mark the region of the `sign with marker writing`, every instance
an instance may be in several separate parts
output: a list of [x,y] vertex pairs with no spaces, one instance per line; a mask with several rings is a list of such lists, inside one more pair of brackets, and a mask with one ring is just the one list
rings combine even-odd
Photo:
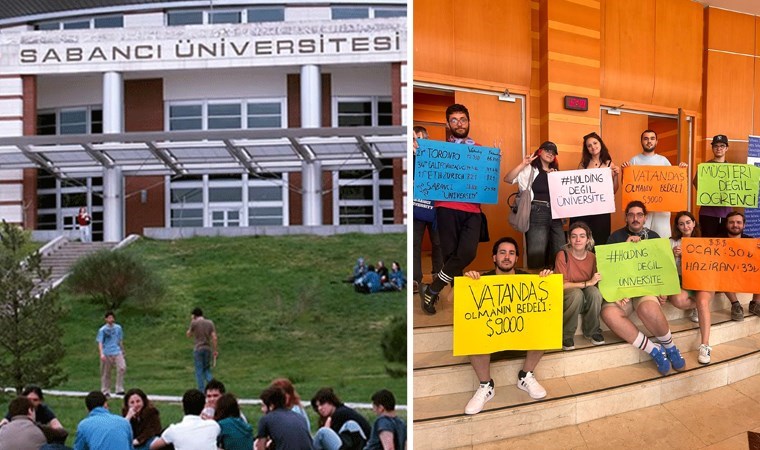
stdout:
[[602,277],[599,283],[599,288],[605,300],[609,302],[614,302],[626,298],[640,297],[646,295],[672,295],[680,292],[680,286],[674,256],[668,239],[660,238],[642,240],[638,242],[626,242],[614,244],[595,246],[598,270]]
[[486,147],[429,140],[417,139],[418,146],[416,154],[414,181],[414,197],[431,200],[494,204],[498,202],[498,194],[499,172],[501,155],[499,149]]
[[663,211],[667,212],[687,210],[688,181],[687,169],[674,166],[630,166],[623,169],[622,198],[622,205],[627,205],[630,201],[639,200],[645,204],[649,212]]
[[760,285],[760,239],[732,238],[684,238],[681,243],[682,253],[682,265],[683,285],[685,289],[727,292],[757,292]]
[[504,350],[540,350],[561,348],[563,308],[563,276],[556,274],[545,277],[534,275],[502,275],[482,276],[478,281],[465,277],[456,277],[454,288],[453,352],[455,356],[491,353]]
[[548,173],[548,183],[549,187],[552,218],[566,218],[615,212],[615,200],[611,168],[602,168],[600,169],[591,169],[564,171],[557,171]]
[[[745,233],[756,238],[760,238],[760,208],[745,208]],[[759,168],[760,168],[760,137],[754,136],[749,136],[748,156],[747,161],[748,164],[752,164]]]
[[758,188],[760,184],[760,169],[750,164],[706,163],[698,165],[698,181],[697,204],[704,206],[728,206],[754,208],[758,207]]

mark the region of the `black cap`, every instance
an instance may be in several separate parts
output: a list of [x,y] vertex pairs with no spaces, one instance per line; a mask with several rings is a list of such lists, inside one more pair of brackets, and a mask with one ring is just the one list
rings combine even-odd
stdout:
[[550,141],[545,141],[540,145],[538,149],[542,149],[553,152],[556,155],[558,155],[558,150],[556,144]]
[[711,141],[711,146],[713,146],[717,144],[725,144],[727,147],[729,144],[728,139],[726,135],[719,134],[714,136],[712,142]]

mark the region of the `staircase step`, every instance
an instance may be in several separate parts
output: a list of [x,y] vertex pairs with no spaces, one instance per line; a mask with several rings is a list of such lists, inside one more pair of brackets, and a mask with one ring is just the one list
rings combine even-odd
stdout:
[[[672,371],[667,377],[660,376],[651,360],[647,360],[573,375],[557,376],[547,375],[544,370],[545,356],[536,370],[537,377],[549,394],[545,399],[535,401],[515,386],[516,377],[501,381],[495,396],[481,413],[472,416],[464,415],[463,410],[474,390],[417,398],[415,391],[414,412],[415,449],[454,448],[479,444],[585,422],[595,419],[655,405],[719,387],[756,375],[760,369],[760,332],[747,337],[742,337],[713,346],[712,363],[705,366],[698,363],[696,350],[683,353],[688,368],[681,372]],[[586,361],[596,359],[592,353],[601,349],[592,348],[575,352],[588,352],[585,356]],[[493,373],[495,382],[503,374]],[[732,322],[729,327],[742,326]]]

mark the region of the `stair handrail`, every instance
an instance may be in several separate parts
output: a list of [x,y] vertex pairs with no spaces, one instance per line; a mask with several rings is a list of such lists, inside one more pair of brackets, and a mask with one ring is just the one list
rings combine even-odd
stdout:
[[58,236],[41,247],[38,251],[42,256],[47,256],[49,255],[64,245],[69,242],[68,238],[63,235]]

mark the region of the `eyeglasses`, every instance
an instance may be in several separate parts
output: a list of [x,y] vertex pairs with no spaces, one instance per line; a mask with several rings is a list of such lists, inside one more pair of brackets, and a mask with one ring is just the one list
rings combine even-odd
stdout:
[[625,215],[629,218],[642,218],[646,215],[643,213],[629,213]]
[[463,125],[467,125],[469,121],[466,117],[459,119],[455,118],[451,118],[449,121],[449,124],[453,126],[454,125],[458,124]]
[[711,147],[714,149],[720,149],[724,150],[727,149],[727,145],[723,144],[718,144]]

